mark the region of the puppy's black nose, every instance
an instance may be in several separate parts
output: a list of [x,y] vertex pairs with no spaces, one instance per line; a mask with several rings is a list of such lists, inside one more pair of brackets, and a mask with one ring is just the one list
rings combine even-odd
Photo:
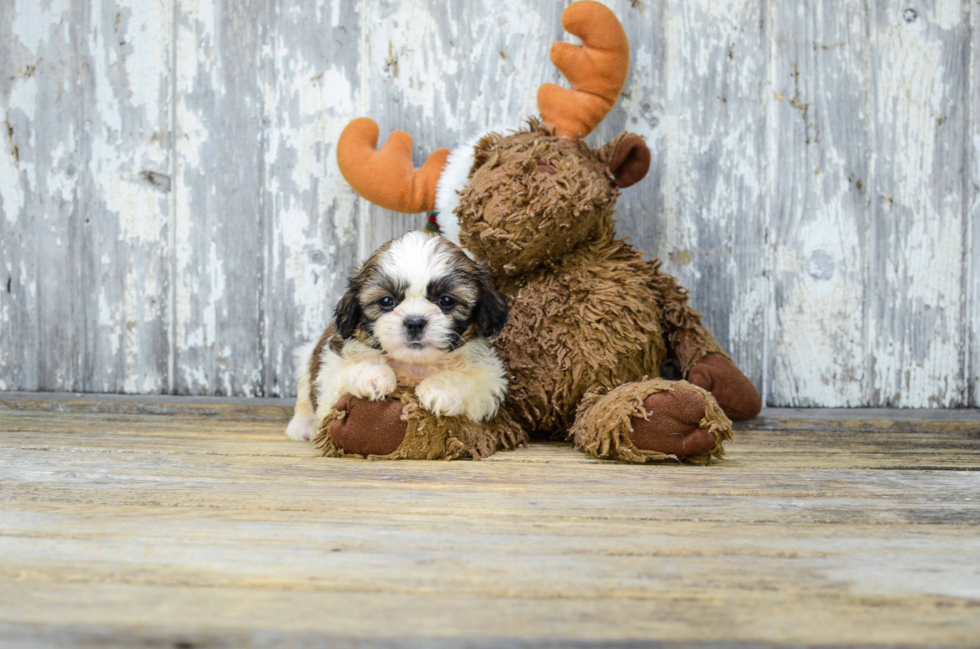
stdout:
[[404,326],[408,334],[409,338],[415,340],[421,338],[422,335],[427,325],[427,319],[420,317],[409,317],[404,320]]

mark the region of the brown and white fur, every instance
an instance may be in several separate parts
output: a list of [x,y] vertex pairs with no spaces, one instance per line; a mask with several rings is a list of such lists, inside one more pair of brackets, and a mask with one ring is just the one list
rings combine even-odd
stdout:
[[496,289],[486,265],[473,262],[459,247],[438,235],[415,231],[381,246],[350,278],[347,291],[336,307],[335,319],[318,342],[305,345],[297,351],[298,396],[294,416],[285,433],[293,440],[310,440],[345,392],[362,399],[377,400],[385,398],[398,386],[413,387],[424,409],[441,416],[464,416],[478,423],[495,417],[508,387],[503,367],[489,339],[503,328],[509,314],[506,299]]

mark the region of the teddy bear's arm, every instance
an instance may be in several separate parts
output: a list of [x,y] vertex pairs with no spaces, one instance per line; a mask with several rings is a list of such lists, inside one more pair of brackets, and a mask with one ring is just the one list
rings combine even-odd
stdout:
[[675,278],[659,271],[655,266],[653,283],[660,296],[663,313],[663,322],[669,357],[689,382],[709,391],[715,398],[727,416],[734,420],[750,419],[760,412],[762,405],[761,397],[751,380],[746,377],[716,341],[711,333],[701,322],[701,314],[690,307],[688,291],[677,283]]
[[697,362],[709,354],[716,354],[729,358],[710,332],[701,322],[701,314],[689,306],[689,294],[686,288],[682,287],[673,276],[655,270],[653,284],[661,299],[664,330],[668,345],[668,354],[684,377]]

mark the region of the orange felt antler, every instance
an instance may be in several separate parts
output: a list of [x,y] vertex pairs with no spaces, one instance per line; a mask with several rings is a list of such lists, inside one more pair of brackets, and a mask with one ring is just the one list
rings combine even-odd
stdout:
[[444,148],[434,151],[420,169],[415,169],[412,160],[412,137],[403,131],[394,131],[380,150],[376,150],[379,133],[378,125],[369,118],[358,118],[349,123],[342,133],[337,145],[337,161],[342,174],[355,191],[361,196],[383,208],[406,213],[419,213],[434,209],[437,184],[450,152]]
[[570,137],[584,137],[596,127],[615,104],[625,84],[629,67],[629,43],[621,24],[611,10],[596,2],[585,0],[571,4],[562,14],[562,24],[565,30],[581,38],[582,46],[559,42],[552,46],[550,58],[573,88],[565,89],[553,84],[544,84],[539,89],[537,97],[539,110],[545,123],[556,130],[559,135]]

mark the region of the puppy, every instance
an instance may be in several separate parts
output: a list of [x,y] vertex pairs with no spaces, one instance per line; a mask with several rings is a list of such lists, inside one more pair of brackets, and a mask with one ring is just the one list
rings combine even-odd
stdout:
[[507,387],[504,369],[488,339],[502,329],[508,317],[507,299],[496,290],[486,265],[471,261],[458,246],[436,235],[416,230],[382,246],[350,277],[347,291],[336,307],[334,320],[317,343],[297,349],[298,396],[294,416],[285,432],[293,440],[310,440],[344,393],[368,400],[382,400],[398,386],[413,387],[423,408],[439,416],[464,416],[479,423],[495,417]]

